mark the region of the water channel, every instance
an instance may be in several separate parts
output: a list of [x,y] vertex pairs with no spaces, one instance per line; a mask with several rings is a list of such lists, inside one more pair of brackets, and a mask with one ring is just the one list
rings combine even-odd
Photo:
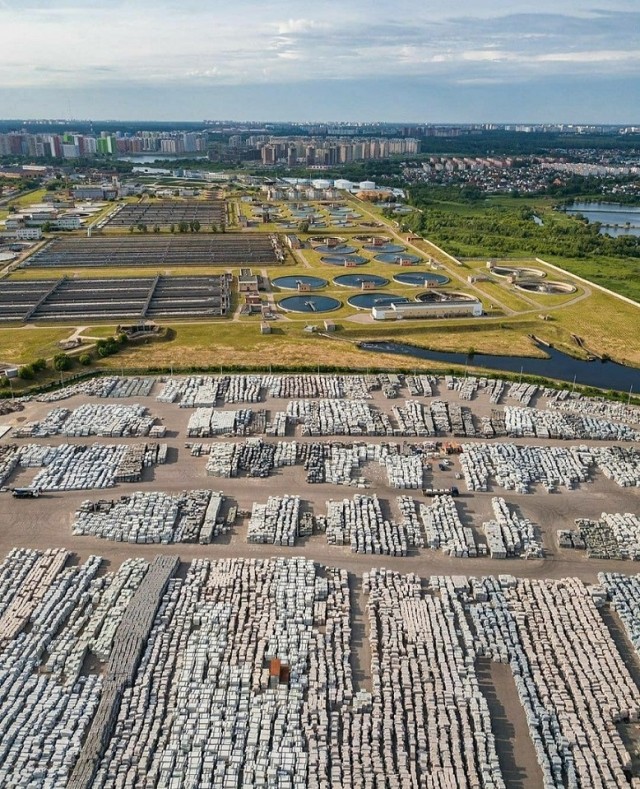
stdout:
[[610,361],[584,361],[565,354],[556,349],[545,347],[544,350],[549,358],[543,358],[478,354],[469,357],[464,353],[434,351],[406,344],[386,341],[359,342],[360,349],[376,353],[389,353],[466,367],[468,365],[489,370],[544,377],[581,385],[627,392],[631,389],[636,393],[640,393],[640,369],[629,367]]

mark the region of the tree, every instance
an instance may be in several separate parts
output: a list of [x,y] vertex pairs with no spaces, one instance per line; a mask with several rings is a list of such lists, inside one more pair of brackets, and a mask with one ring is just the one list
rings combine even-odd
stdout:
[[19,369],[19,377],[23,380],[33,380],[35,376],[35,373],[32,365],[25,365]]
[[171,224],[169,230],[170,228],[170,233],[174,234],[176,229],[175,224]]
[[31,366],[32,366],[34,371],[39,372],[47,368],[47,361],[43,358],[39,358],[34,361]]
[[160,233],[160,226],[157,224],[155,224],[153,230],[154,233]]
[[59,353],[53,357],[53,366],[56,371],[60,372],[69,370],[72,366],[72,360],[67,354],[63,353]]
[[189,228],[189,224],[185,221],[181,221],[178,225],[178,229],[179,233],[184,233],[188,232]]
[[191,224],[192,228],[191,226],[192,231],[198,233],[201,228],[201,224],[198,220],[194,220]]
[[92,358],[91,354],[87,352],[82,354],[78,358],[79,363],[84,366],[88,366],[92,363]]
[[131,225],[129,227],[129,232],[132,233],[133,233],[135,228],[133,227],[135,226]]

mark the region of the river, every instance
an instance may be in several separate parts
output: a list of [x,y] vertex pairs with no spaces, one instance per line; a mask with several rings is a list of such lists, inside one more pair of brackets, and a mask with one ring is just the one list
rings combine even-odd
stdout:
[[552,348],[543,348],[550,358],[546,358],[476,354],[471,358],[463,353],[433,351],[402,343],[382,341],[360,342],[359,347],[367,351],[381,353],[390,353],[453,365],[477,367],[500,372],[521,373],[525,375],[539,376],[563,381],[580,385],[627,392],[632,388],[635,393],[640,393],[640,369],[629,367],[612,362],[590,361],[580,360]]

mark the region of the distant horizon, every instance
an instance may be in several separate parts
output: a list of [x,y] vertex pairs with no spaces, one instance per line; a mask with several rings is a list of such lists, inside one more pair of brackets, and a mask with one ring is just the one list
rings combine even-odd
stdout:
[[[177,127],[181,124],[199,125],[220,124],[318,126],[344,125],[376,126],[458,127],[494,126],[498,127],[511,126],[564,126],[568,127],[595,126],[611,128],[640,127],[640,122],[629,121],[605,122],[574,120],[558,121],[536,120],[510,120],[464,121],[448,120],[426,121],[401,119],[391,120],[375,120],[341,119],[337,118],[305,120],[264,118],[260,119],[226,118],[217,118],[195,119],[185,118],[168,120],[155,117],[141,118],[79,116],[66,118],[58,116],[8,117],[0,117],[0,123],[55,124],[92,123],[160,124]],[[488,131],[499,131],[499,129],[484,129]]]

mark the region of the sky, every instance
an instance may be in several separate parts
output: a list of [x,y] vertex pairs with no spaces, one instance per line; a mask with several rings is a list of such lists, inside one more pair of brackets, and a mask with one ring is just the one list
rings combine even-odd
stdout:
[[423,123],[515,122],[640,123],[640,0],[598,0],[594,6],[582,0],[456,0],[327,0],[313,4],[299,0],[107,0],[0,0],[0,117],[147,120],[188,120],[397,121]]

